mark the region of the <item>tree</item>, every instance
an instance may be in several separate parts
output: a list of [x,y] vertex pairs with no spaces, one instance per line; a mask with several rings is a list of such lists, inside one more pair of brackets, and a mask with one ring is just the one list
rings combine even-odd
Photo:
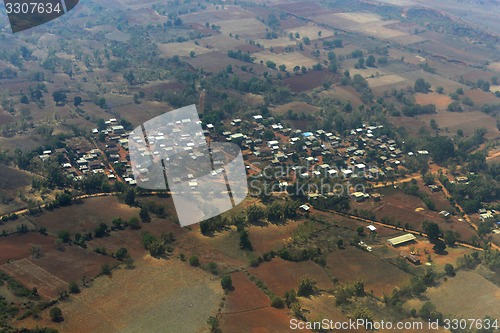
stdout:
[[307,297],[315,293],[316,289],[316,282],[309,278],[305,278],[300,282],[299,287],[297,293],[298,296]]
[[450,230],[447,230],[444,235],[444,239],[445,243],[449,246],[454,246],[457,240],[457,234]]
[[232,280],[230,276],[228,275],[226,275],[222,277],[221,282],[221,286],[223,290],[229,291],[234,289],[233,285],[232,284]]
[[217,317],[210,316],[207,321],[207,323],[210,327],[210,332],[213,333],[217,332],[219,327],[219,322],[217,318]]
[[139,214],[142,222],[145,223],[150,222],[151,220],[151,218],[147,209],[143,207],[142,207]]
[[120,260],[122,260],[128,256],[128,251],[127,249],[122,247],[123,248],[118,249],[115,253],[115,257]]
[[69,292],[75,294],[76,294],[80,293],[80,289],[77,283],[73,281],[69,283]]
[[55,322],[60,322],[64,320],[63,318],[61,309],[57,307],[55,307],[51,309],[49,313],[50,316],[52,321]]
[[446,274],[446,275],[450,276],[454,276],[456,275],[453,265],[452,265],[448,263],[444,265],[444,270]]
[[439,127],[435,119],[431,119],[430,122],[430,127],[434,130],[438,130],[439,128]]
[[440,254],[444,253],[446,246],[445,242],[441,241],[442,240],[438,240],[434,242],[433,251],[434,249],[435,253]]
[[375,57],[372,55],[371,55],[367,58],[366,62],[366,66],[369,67],[376,67],[375,63],[376,61]]
[[360,236],[364,234],[364,228],[362,226],[358,226],[356,229],[357,234],[360,235]]
[[303,37],[303,41],[305,45],[310,45],[311,42],[309,37],[305,36],[307,37]]
[[240,242],[239,244],[241,249],[245,250],[252,251],[253,249],[252,245],[250,241],[248,232],[246,230],[242,230],[240,233]]
[[426,82],[423,78],[420,78],[416,80],[414,85],[414,89],[416,92],[427,93],[429,90],[431,86],[430,83]]
[[131,189],[128,189],[126,193],[125,192],[124,203],[130,206],[136,205],[135,204],[135,191],[133,188],[129,188]]
[[137,217],[131,217],[128,222],[128,224],[132,230],[136,230],[141,228],[139,224],[139,221]]
[[67,96],[65,92],[60,90],[53,92],[52,97],[53,95],[53,98],[56,103],[56,105],[62,105],[66,102]]
[[189,258],[189,264],[192,266],[197,267],[201,264],[200,263],[198,256],[194,255]]
[[60,233],[59,231],[58,238],[62,240],[63,243],[70,243],[68,242],[72,239],[70,239],[70,235],[68,231],[61,231]]
[[267,61],[266,62],[266,66],[271,69],[276,69],[276,65],[277,66],[275,62],[269,60]]
[[271,306],[275,308],[281,309],[284,308],[285,303],[282,298],[278,297],[274,297],[271,302]]
[[284,72],[286,71],[286,65],[283,64],[282,63],[279,67],[280,70]]
[[29,104],[29,100],[27,96],[26,95],[22,95],[22,97],[20,99],[20,103],[25,104]]
[[438,239],[441,233],[441,231],[439,227],[436,223],[424,221],[423,225],[423,229],[427,236],[430,241],[434,241]]
[[75,107],[77,107],[82,104],[83,99],[81,99],[83,98],[79,96],[75,96],[74,99],[74,103],[73,103]]
[[191,58],[195,58],[196,54],[195,51],[190,51],[190,56]]
[[104,275],[109,275],[107,276],[111,275],[111,266],[110,268],[109,264],[105,264],[101,266],[101,274]]
[[263,209],[255,204],[248,207],[246,212],[247,214],[247,219],[248,223],[255,223],[261,220],[264,216],[265,215]]

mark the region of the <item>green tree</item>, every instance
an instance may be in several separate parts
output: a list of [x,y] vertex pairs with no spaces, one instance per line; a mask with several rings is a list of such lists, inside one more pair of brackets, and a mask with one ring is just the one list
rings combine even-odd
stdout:
[[58,91],[54,91],[52,95],[54,100],[56,103],[56,105],[62,105],[66,102],[67,96],[65,92],[60,90],[56,90]]
[[82,97],[78,96],[75,96],[74,99],[74,103],[73,103],[75,107],[77,107],[81,105],[83,100]]
[[456,275],[454,267],[450,264],[448,263],[444,265],[444,270],[446,274],[446,275],[450,276],[454,276]]
[[298,296],[307,297],[315,293],[316,291],[316,282],[309,278],[305,278],[300,282],[297,293]]
[[438,239],[441,233],[441,231],[439,227],[436,223],[424,221],[423,225],[423,229],[427,236],[430,241],[434,241]]
[[75,294],[76,294],[80,293],[80,289],[77,283],[73,281],[69,283],[69,292]]
[[426,82],[423,78],[420,78],[416,80],[414,85],[414,89],[416,92],[427,93],[431,87],[430,83]]
[[226,290],[227,291],[233,290],[234,288],[233,286],[231,277],[228,275],[226,275],[222,277],[221,281],[221,285],[222,289]]
[[115,257],[120,260],[121,260],[125,259],[128,255],[128,250],[125,248],[123,247],[119,249],[115,252]]
[[198,267],[200,264],[199,257],[195,255],[194,255],[189,258],[189,263],[191,266]]
[[53,322],[59,322],[63,321],[63,317],[61,309],[57,307],[55,307],[51,309],[49,313],[50,317]]

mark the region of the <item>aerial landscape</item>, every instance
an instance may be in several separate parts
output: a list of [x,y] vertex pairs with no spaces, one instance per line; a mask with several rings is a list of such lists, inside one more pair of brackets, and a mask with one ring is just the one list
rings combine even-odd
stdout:
[[500,332],[500,19],[500,0],[73,0],[61,1],[66,11],[43,22],[37,17],[31,27],[15,25],[11,5],[25,0],[5,0],[0,10],[0,333],[174,333],[401,332]]

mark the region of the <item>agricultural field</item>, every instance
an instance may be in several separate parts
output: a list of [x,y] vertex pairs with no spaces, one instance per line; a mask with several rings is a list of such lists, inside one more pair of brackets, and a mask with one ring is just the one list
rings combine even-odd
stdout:
[[[150,332],[208,332],[208,327],[206,323],[208,317],[216,314],[218,305],[223,293],[219,281],[200,269],[194,268],[185,263],[175,260],[168,261],[147,258],[136,263],[136,268],[131,270],[122,269],[113,271],[113,277],[101,277],[95,280],[90,289],[83,289],[81,293],[73,297],[68,301],[59,304],[65,318],[64,322],[57,324],[57,329],[62,333],[81,332],[81,327],[85,324],[85,331],[99,333],[130,333],[143,331]],[[42,314],[42,319],[38,321],[29,319],[18,324],[31,327],[38,325],[55,326],[50,322],[47,312]]]
[[[455,277],[450,278],[439,286],[434,288],[430,288],[424,295],[429,298],[432,303],[436,305],[437,310],[445,314],[451,314],[458,317],[469,318],[483,318],[487,315],[497,319],[500,315],[500,297],[498,287],[474,271],[459,271]],[[464,295],[467,295],[467,307],[462,303]]]
[[288,71],[292,71],[295,66],[305,66],[306,68],[310,68],[318,62],[318,60],[313,59],[298,52],[286,53],[279,53],[281,54],[272,53],[266,50],[267,51],[261,51],[252,55],[256,58],[256,62],[263,61],[265,65],[266,61],[272,61],[278,66],[284,64]]
[[21,259],[32,255],[30,250],[34,247],[39,248],[42,253],[48,252],[56,249],[55,238],[50,236],[46,236],[33,232],[25,234],[14,234],[7,237],[0,238],[0,264],[3,264],[7,262]]
[[258,268],[249,268],[249,273],[262,280],[267,287],[278,296],[282,296],[291,289],[297,289],[302,279],[308,277],[317,282],[317,287],[323,290],[327,290],[333,287],[333,283],[323,269],[312,261],[306,261],[297,263],[283,260],[279,258],[275,258],[271,261],[262,263]]
[[452,101],[452,99],[447,95],[435,93],[428,93],[426,94],[418,93],[415,95],[415,99],[416,103],[422,105],[433,104],[435,105],[437,110],[439,110],[444,111]]
[[120,203],[116,197],[108,196],[110,197],[101,197],[86,199],[83,203],[61,208],[53,211],[47,211],[38,216],[32,217],[33,221],[40,226],[46,227],[50,234],[56,235],[62,231],[68,231],[72,236],[76,233],[92,232],[100,223],[105,223],[110,226],[113,219],[120,217],[125,220],[129,220],[132,217],[137,217],[139,214],[139,210]]
[[269,224],[265,226],[250,226],[249,228],[250,240],[255,252],[261,254],[274,250],[278,250],[291,241],[292,237],[295,232],[304,221],[291,221],[284,225]]
[[239,313],[249,311],[266,308],[270,307],[270,300],[249,278],[244,272],[236,272],[231,275],[234,291],[230,292],[227,296],[222,313],[225,314]]
[[[223,332],[231,332],[252,333],[256,332],[269,333],[290,333],[290,319],[283,310],[272,308],[264,308],[255,310],[232,314],[224,314],[221,319],[220,326]],[[308,330],[303,330],[300,332],[312,332]]]
[[334,252],[327,257],[327,269],[332,275],[342,283],[358,280],[362,280],[365,286],[365,290],[369,293],[373,292],[374,295],[379,297],[384,294],[390,294],[396,288],[406,284],[410,281],[410,275],[404,272],[395,266],[377,258],[371,254],[355,248],[347,248],[349,249]]
[[158,47],[160,51],[166,58],[172,57],[176,55],[180,57],[189,57],[191,52],[195,52],[195,55],[200,55],[211,52],[211,50],[205,47],[196,45],[194,42],[190,42],[171,43],[159,44]]

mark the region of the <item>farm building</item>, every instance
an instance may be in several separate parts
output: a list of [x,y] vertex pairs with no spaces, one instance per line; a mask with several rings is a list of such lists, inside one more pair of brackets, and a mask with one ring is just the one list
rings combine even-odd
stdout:
[[400,256],[403,258],[407,260],[416,265],[420,265],[421,263],[420,259],[414,255],[410,254],[407,254],[401,251]]
[[411,241],[415,241],[416,239],[415,235],[409,233],[404,235],[389,239],[387,242],[391,245],[395,247]]

